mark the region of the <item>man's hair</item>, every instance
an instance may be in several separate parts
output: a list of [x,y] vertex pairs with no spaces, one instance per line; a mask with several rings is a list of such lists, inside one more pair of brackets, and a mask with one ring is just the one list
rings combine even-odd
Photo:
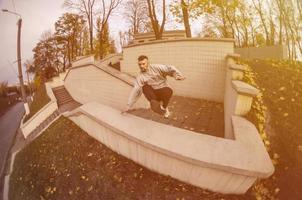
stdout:
[[148,61],[148,57],[145,55],[141,55],[138,57],[138,61],[143,61],[141,60],[147,59]]

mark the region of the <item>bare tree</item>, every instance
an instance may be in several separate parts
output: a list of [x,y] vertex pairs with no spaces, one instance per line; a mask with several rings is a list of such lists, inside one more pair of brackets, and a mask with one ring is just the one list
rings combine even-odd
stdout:
[[[110,0],[110,3],[107,5],[106,6],[105,0],[102,0],[101,7],[101,13],[98,30],[99,31],[98,35],[99,37],[99,41],[100,47],[102,46],[103,40],[103,36],[106,24],[107,26],[108,24],[108,20],[113,11],[122,1],[123,0]],[[100,53],[100,59],[102,59],[102,52],[101,52]],[[101,50],[100,48],[100,52]],[[108,0],[107,1],[108,3]]]
[[160,26],[156,13],[155,3],[154,0],[147,0],[149,16],[155,36],[155,37],[157,40],[162,39],[162,36],[164,29],[166,18],[166,1],[164,0],[162,0],[162,21]]
[[139,0],[128,0],[125,4],[124,9],[125,7],[125,11],[124,14],[126,18],[126,19],[130,24],[131,27],[130,27],[132,34],[135,34],[144,32],[148,31],[148,27],[149,19],[148,15],[146,11],[147,9],[147,5],[145,1]]
[[265,32],[266,42],[267,45],[270,45],[269,35],[269,31],[266,23],[266,19],[264,13],[263,6],[260,0],[252,0],[252,2],[254,6],[254,7],[259,15],[261,22],[263,28]]
[[86,18],[86,20],[88,23],[89,35],[90,49],[90,53],[92,53],[94,52],[93,47],[93,22],[94,10],[95,0],[76,0],[76,2],[73,2],[73,0],[65,0],[63,6],[68,8],[78,10],[81,14],[85,14]]

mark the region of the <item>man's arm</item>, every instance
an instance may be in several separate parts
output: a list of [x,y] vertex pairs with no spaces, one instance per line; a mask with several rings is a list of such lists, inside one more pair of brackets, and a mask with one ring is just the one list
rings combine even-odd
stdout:
[[130,110],[137,100],[138,100],[142,93],[142,85],[143,85],[140,80],[140,79],[137,78],[134,83],[134,86],[130,94],[126,108],[121,112],[124,113]]
[[185,78],[182,74],[175,66],[171,65],[158,65],[158,68],[162,74],[167,75],[168,75],[175,78],[177,80],[184,80]]

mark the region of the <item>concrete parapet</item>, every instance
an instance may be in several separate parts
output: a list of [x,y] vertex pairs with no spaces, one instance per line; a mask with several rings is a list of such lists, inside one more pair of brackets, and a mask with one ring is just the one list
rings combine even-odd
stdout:
[[[65,87],[74,100],[83,104],[94,101],[108,105],[121,110],[127,105],[129,95],[132,89],[135,78],[132,76],[107,66],[100,62],[93,64],[81,65],[72,67],[68,72],[65,78]],[[146,99],[142,96],[135,105],[134,108],[147,108],[149,105]]]
[[24,124],[22,120],[20,127],[25,138],[27,138],[32,131],[36,128],[46,119],[54,112],[58,109],[57,101],[54,95],[50,85],[51,84],[47,83],[45,85],[47,94],[51,100],[49,103],[48,103],[42,108],[34,115],[27,121]]
[[152,170],[162,174],[169,175],[177,179],[199,187],[205,188],[216,192],[241,194],[246,192],[250,188],[257,178],[262,178],[270,176],[273,173],[274,169],[256,128],[249,122],[243,118],[235,115],[232,119],[232,123],[234,128],[235,140],[231,140],[205,135],[159,123],[134,116],[129,114],[125,115],[121,115],[119,110],[95,102],[91,102],[80,107],[70,113],[65,114],[90,135],[116,152]]
[[94,55],[86,55],[88,56],[84,56],[80,57],[76,60],[72,62],[72,67],[77,66],[89,64],[94,64]]
[[233,115],[244,116],[250,111],[252,103],[253,97],[259,93],[259,90],[248,84],[241,81],[243,77],[244,70],[246,70],[246,66],[237,64],[233,57],[237,58],[238,56],[231,55],[227,55],[226,60],[227,71],[225,83],[224,105],[225,117],[225,137],[230,139],[234,139],[234,134],[232,131],[231,119]]

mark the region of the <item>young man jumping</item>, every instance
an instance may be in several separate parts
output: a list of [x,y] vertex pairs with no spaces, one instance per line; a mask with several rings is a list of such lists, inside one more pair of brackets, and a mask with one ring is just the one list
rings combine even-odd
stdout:
[[185,78],[180,72],[180,71],[173,66],[165,65],[154,64],[150,64],[146,55],[142,55],[138,57],[138,64],[141,72],[136,78],[134,83],[134,87],[131,92],[129,98],[128,103],[126,107],[122,112],[123,113],[129,111],[141,95],[143,93],[144,95],[150,103],[150,106],[153,111],[161,115],[164,115],[165,119],[169,117],[170,113],[167,106],[174,91],[168,86],[166,76],[170,76],[175,78],[177,80],[184,80]]

